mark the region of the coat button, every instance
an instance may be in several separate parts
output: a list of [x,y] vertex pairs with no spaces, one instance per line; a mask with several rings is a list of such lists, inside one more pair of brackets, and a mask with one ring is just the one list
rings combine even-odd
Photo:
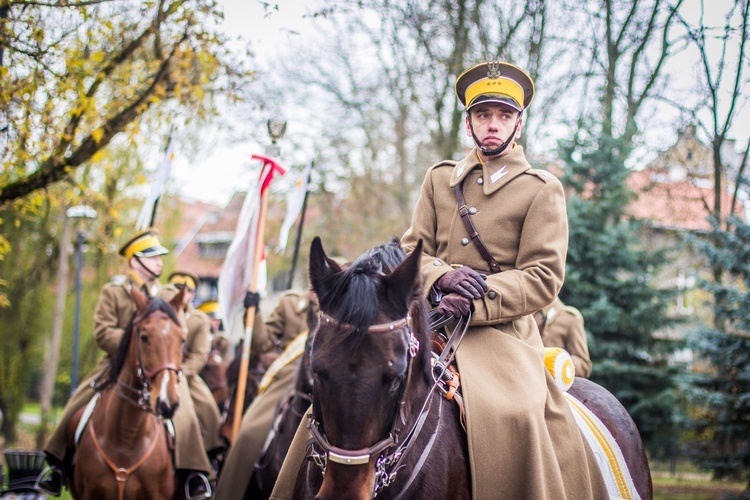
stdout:
[[469,239],[464,237],[464,238],[461,239],[461,244],[462,246],[466,246],[469,245],[470,241]]
[[484,184],[483,183],[483,177],[480,177],[477,179],[477,183],[480,185]]
[[477,213],[477,209],[474,207],[470,207],[469,210],[468,210],[471,215],[473,215]]
[[442,262],[439,260],[435,260],[433,263],[434,266],[438,267],[442,265]]
[[497,297],[497,293],[494,291],[489,291],[487,295],[489,299],[493,300]]

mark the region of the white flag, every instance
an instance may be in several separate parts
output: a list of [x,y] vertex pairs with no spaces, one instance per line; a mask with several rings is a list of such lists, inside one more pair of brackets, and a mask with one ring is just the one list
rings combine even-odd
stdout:
[[313,165],[312,160],[305,168],[293,187],[287,195],[287,209],[285,217],[281,225],[279,236],[279,242],[276,248],[277,253],[283,254],[287,246],[289,232],[293,226],[302,208],[309,184],[310,175]]
[[[275,173],[282,175],[286,172],[282,167],[269,158],[253,155],[253,159],[260,159],[263,163],[259,176],[249,188],[242,206],[235,234],[227,252],[218,281],[218,298],[227,334],[237,340],[236,332],[241,332],[245,325],[233,326],[236,320],[243,318],[245,295],[253,281],[255,255],[258,238],[262,241],[263,235],[258,233],[261,197],[269,187]],[[265,266],[262,261],[255,282],[258,292],[266,287]]]
[[170,136],[164,158],[159,167],[151,184],[151,190],[139,214],[136,225],[136,231],[144,230],[150,227],[153,213],[157,199],[163,194],[164,188],[171,172],[172,163],[174,155],[173,148],[173,142]]

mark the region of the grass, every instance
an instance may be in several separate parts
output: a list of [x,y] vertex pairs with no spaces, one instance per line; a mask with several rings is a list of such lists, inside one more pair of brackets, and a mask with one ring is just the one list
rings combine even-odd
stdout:
[[675,474],[671,474],[665,464],[652,461],[651,466],[655,500],[722,500],[732,498],[740,498],[740,494],[745,493],[741,498],[749,498],[745,483],[737,481],[715,481],[711,479],[711,474],[697,469],[689,461],[677,464]]

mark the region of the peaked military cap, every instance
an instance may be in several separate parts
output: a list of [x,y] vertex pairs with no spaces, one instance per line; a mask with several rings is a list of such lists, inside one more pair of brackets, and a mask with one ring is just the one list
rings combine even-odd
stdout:
[[217,319],[221,319],[221,315],[218,301],[214,300],[207,300],[199,305],[196,309],[203,311],[212,318]]
[[185,286],[190,289],[194,291],[200,283],[200,279],[195,275],[191,273],[183,271],[176,271],[171,273],[168,279],[168,283],[173,285],[180,286]]
[[459,100],[465,106],[467,111],[477,104],[483,103],[504,104],[512,107],[520,112],[527,108],[533,99],[535,91],[534,84],[530,76],[524,71],[512,64],[503,62],[486,62],[477,65],[463,72],[458,78],[455,85],[455,91]]
[[170,253],[160,242],[156,233],[152,228],[138,233],[134,236],[119,249],[119,254],[127,258],[128,260],[134,256],[143,257],[150,257]]

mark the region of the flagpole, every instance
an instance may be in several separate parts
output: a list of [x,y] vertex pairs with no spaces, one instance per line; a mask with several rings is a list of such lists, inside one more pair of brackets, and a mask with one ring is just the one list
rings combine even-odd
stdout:
[[[239,431],[243,415],[245,394],[249,367],[250,346],[252,338],[257,306],[249,306],[246,311],[243,344],[237,386],[237,391],[232,430],[232,442],[234,442]],[[248,291],[257,293],[257,279],[263,255],[264,245],[263,231],[265,224],[269,192],[268,188],[261,195],[260,207],[253,265],[253,273]],[[249,192],[246,196],[252,196]]]
[[311,172],[314,167],[314,161],[311,161],[310,168],[307,173],[307,176],[305,180],[305,190],[298,229],[292,261],[292,265],[287,288],[291,289],[293,285],[293,281],[301,243],[302,233],[305,218]]

